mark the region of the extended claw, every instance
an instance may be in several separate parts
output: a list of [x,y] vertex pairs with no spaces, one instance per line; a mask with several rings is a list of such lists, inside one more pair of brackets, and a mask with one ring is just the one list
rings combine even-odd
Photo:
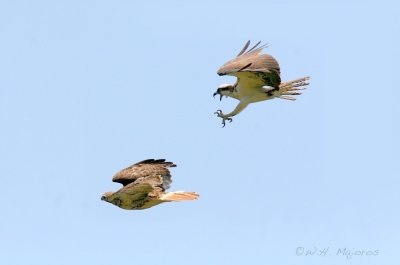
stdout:
[[222,114],[223,116],[222,110],[218,110],[215,112],[213,113],[215,114],[219,117],[221,117]]
[[221,127],[225,127],[226,123],[225,121],[228,120],[230,122],[232,122],[232,118],[226,117],[225,116],[221,110],[217,110],[217,111],[213,113],[215,114],[219,117],[222,118],[222,122],[223,126]]
[[223,118],[222,123],[223,124],[222,128],[225,127],[226,123],[224,122],[227,120],[230,122],[232,122],[232,118]]

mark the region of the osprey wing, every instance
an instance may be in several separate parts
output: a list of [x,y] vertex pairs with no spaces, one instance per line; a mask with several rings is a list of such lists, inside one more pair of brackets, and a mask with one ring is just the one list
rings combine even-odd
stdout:
[[[281,81],[280,76],[280,68],[278,63],[275,58],[267,54],[261,54],[262,50],[268,45],[260,45],[260,41],[247,51],[251,41],[248,41],[239,53],[237,57],[224,64],[218,71],[218,75],[232,75],[237,77],[239,82],[243,82],[250,86],[266,86],[278,87]],[[251,79],[249,80],[243,80],[245,79]],[[242,84],[238,85],[242,87]]]
[[166,162],[165,159],[146,159],[148,160],[141,161],[126,168],[120,171],[113,176],[112,181],[120,183],[125,186],[141,178],[146,178],[154,176],[160,176],[163,180],[163,184],[166,190],[172,181],[170,172],[168,168],[171,167],[176,167],[175,163],[170,162]]

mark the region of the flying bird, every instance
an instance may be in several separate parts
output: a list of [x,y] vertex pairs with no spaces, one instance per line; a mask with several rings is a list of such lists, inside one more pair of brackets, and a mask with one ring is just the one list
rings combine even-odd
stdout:
[[240,101],[234,110],[228,114],[224,114],[220,109],[213,113],[222,119],[223,128],[226,121],[232,122],[232,117],[239,113],[251,103],[277,98],[289,100],[295,100],[294,95],[302,95],[299,91],[304,89],[308,84],[309,77],[305,77],[283,83],[281,83],[280,68],[276,59],[270,55],[266,54],[262,54],[262,50],[268,45],[260,45],[261,41],[248,50],[250,43],[249,40],[235,58],[225,63],[216,73],[221,76],[228,75],[237,77],[236,84],[221,84],[213,96],[219,95],[221,100],[223,96],[235,98]]
[[164,202],[195,200],[200,196],[195,192],[186,192],[182,191],[170,192],[166,192],[172,182],[171,175],[169,169],[171,167],[177,167],[174,163],[165,161],[165,159],[148,159],[132,165],[120,171],[113,176],[112,181],[120,183],[124,186],[121,189],[115,192],[107,192],[102,195],[101,200],[111,203],[123,209],[130,210],[139,210],[149,208]]

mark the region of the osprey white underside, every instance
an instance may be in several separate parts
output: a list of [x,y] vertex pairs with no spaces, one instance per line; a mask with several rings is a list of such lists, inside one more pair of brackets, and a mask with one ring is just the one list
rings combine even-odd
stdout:
[[224,116],[229,117],[235,116],[239,113],[251,103],[253,103],[267,100],[272,99],[276,97],[275,93],[270,94],[267,92],[274,88],[268,86],[251,88],[247,87],[243,88],[238,85],[236,85],[233,92],[225,95],[226,96],[234,98],[240,101],[240,102],[232,112],[224,115]]

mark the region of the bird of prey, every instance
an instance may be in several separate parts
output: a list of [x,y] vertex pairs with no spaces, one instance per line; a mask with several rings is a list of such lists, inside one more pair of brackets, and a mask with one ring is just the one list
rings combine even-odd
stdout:
[[223,128],[226,121],[232,122],[232,117],[239,113],[251,103],[277,98],[289,100],[295,100],[294,95],[302,95],[299,91],[304,89],[308,84],[309,77],[305,77],[283,83],[281,83],[280,72],[280,68],[278,63],[275,58],[267,54],[262,54],[262,50],[268,45],[260,45],[261,41],[248,50],[251,41],[248,41],[239,53],[234,59],[228,61],[218,70],[217,74],[221,76],[226,75],[231,75],[238,78],[235,84],[224,84],[220,85],[214,95],[220,95],[220,101],[223,96],[235,98],[240,101],[234,110],[228,114],[224,114],[221,110],[217,110],[215,114],[222,119]]
[[185,192],[181,191],[171,192],[166,192],[172,182],[171,175],[168,168],[177,166],[174,163],[165,161],[165,159],[148,159],[132,165],[120,171],[113,176],[112,181],[121,183],[124,186],[119,190],[115,192],[108,192],[104,193],[101,199],[117,206],[123,209],[130,210],[135,210],[146,209],[164,202],[195,200],[200,196],[194,192]]

